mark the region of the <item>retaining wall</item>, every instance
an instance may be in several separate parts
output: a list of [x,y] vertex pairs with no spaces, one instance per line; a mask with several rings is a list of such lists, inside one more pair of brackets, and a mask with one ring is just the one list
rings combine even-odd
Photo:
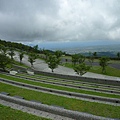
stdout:
[[[102,84],[106,84],[120,86],[120,81],[116,80],[115,80],[110,79],[112,80],[108,79],[92,78],[86,77],[76,76],[66,75],[54,73],[45,72],[41,71],[38,71],[34,70],[35,74],[43,74],[41,75],[56,77],[61,78],[74,80],[78,80],[86,82],[92,82]],[[26,68],[15,65],[14,66],[14,67],[20,70],[21,71],[22,71],[26,72]]]

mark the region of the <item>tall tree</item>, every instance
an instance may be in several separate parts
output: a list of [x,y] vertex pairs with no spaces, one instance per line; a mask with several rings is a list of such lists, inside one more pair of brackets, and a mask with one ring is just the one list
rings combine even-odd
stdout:
[[102,73],[105,73],[106,71],[106,67],[107,67],[109,63],[108,63],[110,59],[108,57],[104,56],[99,59],[100,61],[99,60],[99,64],[102,68]]
[[11,61],[9,57],[3,54],[0,54],[0,68],[2,68],[5,72],[7,65],[11,63]]
[[0,52],[5,55],[7,55],[7,52],[8,48],[3,45],[0,44]]
[[76,65],[74,68],[74,70],[77,74],[82,76],[84,74],[90,69],[90,66],[88,66],[84,63],[83,63]]
[[97,57],[97,52],[95,52],[93,53],[94,59]]
[[72,62],[75,66],[76,64],[77,63],[79,59],[79,55],[78,54],[74,54],[73,56],[72,54]]
[[80,53],[78,60],[79,64],[84,63],[85,59],[85,56],[81,54]]
[[118,52],[117,55],[118,59],[120,59],[120,52]]
[[21,63],[24,56],[24,52],[21,51],[19,54],[20,63]]
[[89,57],[88,60],[90,63],[91,68],[94,60],[93,54],[90,52],[89,53]]
[[57,55],[51,55],[47,58],[49,59],[45,62],[47,62],[48,66],[52,71],[53,73],[54,71],[54,69],[57,68],[60,61],[60,59],[55,56]]
[[33,64],[37,58],[37,55],[33,53],[30,53],[28,56],[28,61],[30,62],[31,66],[32,68],[33,66]]
[[62,51],[58,50],[54,52],[56,53],[54,53],[58,59],[59,58],[62,56],[62,53],[63,55]]
[[14,49],[12,48],[9,49],[11,50],[7,53],[10,55],[11,59],[12,60],[13,60],[13,56],[15,56]]
[[43,50],[44,55],[45,53],[46,58],[45,59],[47,60],[50,54],[51,53],[47,50]]

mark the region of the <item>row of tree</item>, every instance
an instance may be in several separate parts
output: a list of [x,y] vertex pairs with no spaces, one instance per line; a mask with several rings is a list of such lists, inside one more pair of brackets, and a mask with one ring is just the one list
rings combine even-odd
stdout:
[[[74,69],[77,73],[78,74],[82,75],[86,73],[88,70],[89,72],[90,67],[91,68],[95,58],[97,57],[97,53],[95,51],[94,53],[90,53],[89,58],[88,56],[88,60],[90,64],[91,65],[86,65],[85,61],[86,57],[81,54],[76,54],[72,55],[72,62],[74,66]],[[106,71],[106,67],[108,66],[110,58],[106,56],[102,56],[104,57],[100,57],[99,60],[99,64],[102,68],[102,73],[105,73]]]
[[[86,65],[85,61],[86,57],[84,55],[80,54],[75,54],[71,56],[72,58],[72,62],[74,66],[73,69],[74,67],[75,73],[76,71],[79,75],[83,75],[84,74],[91,68],[95,58],[97,57],[97,53],[95,52],[93,53],[89,53],[89,55],[88,59],[90,63],[90,66]],[[44,53],[46,57],[45,56],[45,61],[48,65],[48,66],[52,71],[53,73],[54,71],[54,69],[57,68],[61,61],[60,57],[64,54],[63,52],[58,50],[54,52],[52,52],[48,50],[43,50],[43,54]],[[7,47],[2,44],[0,44],[0,67],[4,69],[5,71],[5,66],[6,68],[7,64],[11,63],[12,60],[13,62],[13,58],[15,55],[15,49],[11,47]],[[105,73],[106,71],[106,66],[108,66],[108,63],[110,59],[107,57],[103,57],[99,58],[99,64],[102,68],[102,73]],[[28,54],[28,62],[30,62],[31,66],[32,68],[33,66],[33,65],[36,60],[39,56],[40,55],[36,54],[38,52],[30,52],[30,54]],[[25,52],[21,51],[19,53],[19,58],[21,64],[22,60],[24,57]],[[38,50],[38,46],[37,45],[32,48]],[[118,57],[120,57],[120,53],[117,53]],[[10,58],[8,56],[9,54]]]

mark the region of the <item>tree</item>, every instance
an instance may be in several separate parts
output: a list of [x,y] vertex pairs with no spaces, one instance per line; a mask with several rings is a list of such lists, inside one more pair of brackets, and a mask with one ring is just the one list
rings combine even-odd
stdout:
[[91,68],[94,60],[93,54],[90,52],[89,53],[89,58],[88,59],[90,63]]
[[10,52],[8,52],[9,56],[10,54],[11,60],[13,60],[13,56],[15,56],[15,54],[13,48],[10,48]]
[[6,66],[11,63],[11,61],[9,57],[3,54],[0,54],[0,68],[1,68],[5,71],[6,70]]
[[21,63],[24,56],[24,52],[20,52],[19,55],[20,63]]
[[80,63],[82,64],[79,64],[74,67],[74,71],[78,73],[77,74],[82,76],[84,74],[90,69],[90,66],[88,66],[84,63]]
[[28,61],[30,62],[31,66],[32,68],[33,66],[34,61],[35,63],[35,59],[37,59],[37,55],[33,53],[30,53],[28,56]]
[[73,56],[72,54],[72,62],[74,65],[75,66],[78,61],[79,57],[79,55],[78,54],[74,54]]
[[78,60],[79,64],[84,63],[85,59],[85,56],[81,54],[80,53]]
[[7,55],[7,52],[8,48],[3,45],[0,44],[0,52],[5,55]]
[[56,53],[54,53],[58,59],[59,58],[62,56],[62,53],[63,55],[62,51],[58,50],[54,52]]
[[44,55],[45,53],[46,58],[45,59],[47,60],[50,54],[51,53],[47,50],[43,50]]
[[51,55],[47,58],[49,59],[46,61],[48,63],[48,67],[52,70],[53,73],[54,71],[54,69],[57,68],[60,61],[61,60],[57,58],[56,55]]
[[118,59],[120,59],[120,52],[118,52],[117,55]]
[[94,59],[97,57],[97,52],[95,52],[93,53]]
[[38,50],[39,46],[38,48],[38,45],[36,45],[32,47],[36,50]]
[[99,61],[100,59],[99,64],[102,68],[102,73],[105,73],[106,71],[106,67],[107,67],[109,63],[108,62],[110,59],[108,57],[104,56],[99,59]]

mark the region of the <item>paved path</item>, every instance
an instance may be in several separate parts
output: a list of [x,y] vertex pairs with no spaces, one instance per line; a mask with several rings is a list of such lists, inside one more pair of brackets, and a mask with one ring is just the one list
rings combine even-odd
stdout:
[[[77,76],[79,75],[75,73],[74,70],[63,66],[61,66],[59,64],[58,68],[54,69],[54,73],[68,75]],[[48,66],[43,60],[37,59],[36,60],[34,63],[34,68],[39,71],[50,72],[52,73],[50,68],[48,68]],[[105,79],[109,79],[116,80],[120,81],[120,77],[116,77],[110,76],[99,74],[88,72],[82,76],[86,77],[97,78]],[[28,57],[29,56],[25,55],[22,61],[23,63],[29,66],[31,66],[29,62],[28,61]],[[15,60],[19,61],[19,59],[17,55],[17,52],[16,55],[14,58]]]

